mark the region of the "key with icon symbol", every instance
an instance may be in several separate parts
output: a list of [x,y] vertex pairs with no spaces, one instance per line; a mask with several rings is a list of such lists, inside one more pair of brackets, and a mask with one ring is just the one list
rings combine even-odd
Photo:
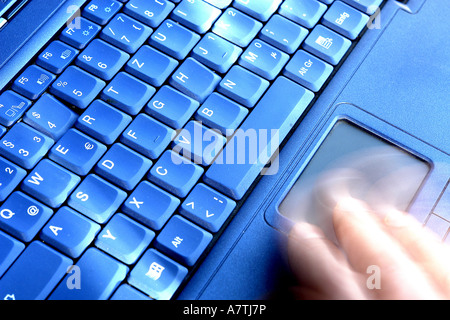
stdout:
[[49,71],[56,74],[60,74],[73,60],[77,55],[79,51],[64,43],[60,41],[53,41],[41,53],[36,60],[36,64]]

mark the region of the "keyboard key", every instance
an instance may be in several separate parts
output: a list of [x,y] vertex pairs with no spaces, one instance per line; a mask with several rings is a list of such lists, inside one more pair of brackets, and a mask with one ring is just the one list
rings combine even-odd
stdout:
[[121,13],[114,17],[102,31],[99,37],[103,39],[128,53],[133,53],[137,51],[149,37],[153,30],[141,23]]
[[3,156],[24,168],[29,169],[33,168],[36,164],[48,151],[54,143],[52,139],[21,122],[19,122],[11,128],[11,129],[1,140],[0,145],[0,149]]
[[12,264],[25,248],[25,245],[14,238],[0,231],[0,279],[5,272]]
[[346,3],[365,13],[369,15],[373,15],[378,9],[381,4],[382,4],[383,0],[342,0]]
[[[25,300],[44,300],[64,276],[68,268],[73,264],[71,260],[53,249],[38,241],[33,241],[25,250],[3,277],[0,281],[0,296],[2,299]],[[65,282],[60,285],[66,286]]]
[[70,66],[63,72],[50,88],[50,92],[58,97],[79,108],[84,109],[91,103],[105,86],[105,82],[74,66]]
[[35,65],[31,65],[14,81],[12,85],[12,89],[22,95],[32,100],[36,100],[47,88],[54,80],[55,76],[51,73]]
[[109,145],[116,141],[120,134],[132,120],[130,116],[100,100],[95,100],[78,119],[75,125],[77,128],[90,135],[96,139],[108,145]]
[[178,215],[174,215],[169,221],[160,233],[155,240],[155,244],[156,249],[160,250],[184,265],[193,266],[206,248],[212,239],[212,235],[199,227]]
[[327,9],[327,6],[324,4],[315,0],[305,0],[301,1],[293,0],[285,0],[281,6],[279,10],[279,14],[309,29],[313,28],[318,22]]
[[155,92],[155,88],[132,76],[126,73],[122,72],[115,76],[115,77],[102,92],[101,96],[103,100],[131,115],[135,115],[139,113],[144,106]]
[[233,6],[247,14],[261,21],[267,21],[271,17],[273,13],[275,13],[282,1],[283,0],[234,0]]
[[121,9],[122,5],[121,3],[113,0],[93,0],[82,10],[82,15],[92,21],[100,25],[104,25]]
[[145,109],[146,112],[155,118],[175,129],[182,128],[198,108],[200,106],[199,102],[176,90],[168,86],[163,86],[155,95],[148,104]]
[[203,184],[197,184],[185,200],[179,210],[182,215],[196,223],[202,227],[213,233],[218,232],[224,223],[228,218],[237,204],[232,200]]
[[134,264],[153,240],[155,233],[122,214],[119,213],[114,215],[98,236],[94,244],[100,249],[106,252],[122,262],[126,264]]
[[0,137],[1,137],[6,133],[7,129],[4,127],[0,125]]
[[212,33],[207,33],[192,51],[191,55],[197,60],[208,67],[220,73],[224,73],[228,71],[230,67],[234,64],[241,54],[243,49]]
[[83,49],[97,34],[100,30],[100,26],[82,17],[77,17],[64,29],[60,36],[60,40],[68,44],[77,49]]
[[147,172],[153,163],[150,160],[142,156],[136,152],[126,147],[119,143],[115,143],[108,151],[95,167],[95,172],[100,175],[126,190],[132,190]]
[[192,58],[187,58],[172,76],[169,80],[169,83],[177,89],[201,103],[214,91],[221,79],[218,75],[207,68]]
[[178,134],[173,143],[173,150],[194,162],[194,163],[206,166],[210,165],[214,159],[221,150],[226,142],[226,139],[221,135],[215,131],[207,128],[197,121],[190,121]]
[[333,65],[337,65],[341,60],[347,52],[351,45],[351,41],[345,38],[333,31],[321,25],[316,26],[310,34],[306,39],[303,46],[306,50]]
[[119,71],[128,60],[131,57],[126,53],[99,39],[94,39],[81,53],[75,61],[76,65],[104,80],[109,80],[113,78],[115,74]]
[[322,23],[326,26],[346,37],[352,40],[356,39],[369,21],[369,16],[368,16],[353,8],[339,1],[334,3],[323,17]]
[[4,126],[8,127],[14,124],[27,110],[30,107],[31,103],[29,100],[12,91],[9,90],[4,92],[0,95],[0,124],[4,125]]
[[56,40],[56,41],[51,42],[49,46],[40,54],[36,60],[36,64],[51,72],[55,74],[60,74],[73,60],[79,52],[79,51],[68,45],[60,41]]
[[249,108],[253,108],[258,100],[259,100],[269,86],[269,82],[266,80],[239,66],[233,66],[220,83],[218,87],[218,91],[239,103]]
[[44,241],[72,258],[78,258],[94,239],[96,235],[100,230],[100,226],[91,220],[86,218],[68,207],[62,207],[50,220],[42,230],[39,237]]
[[306,37],[308,33],[307,29],[277,14],[270,19],[261,31],[259,37],[264,41],[290,54],[294,53],[298,49],[300,45]]
[[166,151],[149,172],[148,179],[158,185],[170,192],[179,197],[185,197],[200,178],[204,170],[199,166],[193,163],[172,151]]
[[170,143],[177,133],[174,130],[144,114],[140,114],[135,119],[123,133],[120,138],[120,141],[131,148],[147,157],[154,159],[158,158]]
[[49,153],[49,158],[68,169],[79,175],[86,175],[103,155],[106,151],[106,146],[89,137],[75,129],[70,129],[52,148]]
[[259,40],[254,40],[250,46],[248,47],[239,60],[239,64],[259,75],[269,80],[273,80],[279,73],[290,58],[287,54]]
[[154,249],[149,249],[138,262],[131,272],[128,278],[128,283],[144,292],[154,299],[161,300],[170,300],[188,273],[187,269],[179,264],[168,258]]
[[169,193],[146,181],[142,181],[124,203],[121,209],[126,214],[154,230],[160,230],[171,216],[180,204],[180,200]]
[[158,27],[162,22],[169,14],[175,6],[174,4],[168,1],[164,0],[132,0],[127,3],[124,9],[124,13],[125,13],[142,22],[148,25],[153,28]]
[[22,241],[27,242],[31,241],[52,215],[53,211],[49,208],[21,192],[17,191],[12,194],[3,204],[0,208],[0,228]]
[[247,47],[248,45],[258,33],[262,27],[262,23],[244,14],[233,8],[229,8],[220,17],[213,26],[212,31],[216,34],[241,47]]
[[[81,257],[75,266],[68,273],[66,277],[49,297],[50,300],[107,300],[125,278],[129,268],[96,248],[89,248]],[[78,279],[74,281],[70,278],[78,275]]]
[[225,97],[217,93],[212,93],[198,110],[195,115],[195,119],[200,121],[205,125],[213,129],[218,129],[224,136],[231,136],[247,115],[249,111],[245,108]]
[[22,184],[22,190],[23,190],[39,200],[53,208],[56,208],[60,206],[64,203],[68,196],[75,188],[80,181],[80,178],[69,171],[61,167],[55,163],[47,159],[44,159],[35,167],[25,179]]
[[284,75],[311,90],[315,92],[319,91],[332,72],[333,71],[333,67],[312,55],[300,49],[294,56],[286,67],[283,73]]
[[77,119],[78,115],[55,98],[49,94],[44,94],[33,106],[25,115],[23,119],[25,123],[26,123],[37,130],[51,137],[52,139],[57,140],[70,128]]
[[216,20],[220,15],[222,13],[221,10],[203,1],[184,0],[172,11],[171,18],[196,32],[202,34],[206,33],[211,27]]
[[231,4],[232,0],[205,0],[203,1],[207,2],[220,9],[223,9],[227,7]]
[[151,298],[127,284],[122,284],[116,291],[110,299],[111,300],[117,300],[121,301],[126,300],[131,300],[135,301],[142,300],[151,300]]
[[80,212],[89,218],[101,224],[105,223],[116,211],[127,196],[125,192],[94,174],[91,174],[86,177],[73,192],[68,200],[68,205]]
[[158,87],[162,85],[172,73],[178,65],[178,61],[148,46],[143,46],[129,61],[125,67],[126,71],[144,81],[154,86]]
[[152,35],[149,41],[150,45],[179,60],[181,60],[185,58],[200,39],[200,36],[175,22],[167,20],[160,25],[160,26]]
[[1,157],[0,158],[0,201],[4,201],[9,195],[13,191],[26,175],[26,171],[18,166]]
[[[204,181],[235,200],[241,199],[289,132],[293,126],[298,120],[314,97],[313,93],[285,78],[279,77],[272,85],[268,91],[240,127],[240,132],[233,136],[219,156],[204,175]],[[257,147],[256,153],[249,146],[252,142],[238,142],[238,139],[244,139],[249,130],[254,134],[254,143]],[[235,149],[240,143],[246,143],[246,148]],[[260,137],[261,133],[268,137]],[[275,104],[278,108],[272,108]],[[234,150],[240,150],[233,154]]]

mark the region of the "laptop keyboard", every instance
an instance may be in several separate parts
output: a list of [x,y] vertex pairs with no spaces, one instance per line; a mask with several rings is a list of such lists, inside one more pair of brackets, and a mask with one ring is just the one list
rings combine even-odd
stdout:
[[[175,298],[238,208],[241,201],[271,157],[348,54],[382,0],[171,0],[91,0],[80,10],[81,15],[67,24],[0,96],[0,299],[168,299]],[[256,149],[249,145],[239,150],[239,132],[255,132],[258,143]]]

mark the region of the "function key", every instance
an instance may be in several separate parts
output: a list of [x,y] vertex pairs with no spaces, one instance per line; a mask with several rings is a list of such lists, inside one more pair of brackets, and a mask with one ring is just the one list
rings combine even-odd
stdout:
[[12,91],[9,90],[4,92],[0,96],[0,124],[4,125],[4,126],[8,127],[14,124],[24,113],[31,105],[31,101]]
[[122,8],[122,4],[116,1],[112,0],[93,0],[83,9],[82,16],[87,18],[100,25],[104,25]]
[[55,75],[35,65],[32,65],[25,70],[13,83],[12,88],[13,90],[30,99],[34,100],[38,98],[48,87],[55,79]]
[[97,34],[100,30],[100,26],[82,17],[73,20],[63,31],[60,36],[60,40],[78,49],[83,49]]
[[37,57],[36,64],[56,74],[60,74],[73,60],[79,51],[64,43],[60,41],[54,41]]
[[142,22],[148,25],[153,28],[158,27],[163,21],[168,16],[175,6],[172,2],[164,0],[130,0],[126,5],[123,12]]

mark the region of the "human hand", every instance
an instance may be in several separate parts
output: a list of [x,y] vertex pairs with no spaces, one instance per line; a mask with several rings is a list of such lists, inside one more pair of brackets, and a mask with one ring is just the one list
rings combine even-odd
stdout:
[[384,300],[399,299],[405,300],[414,299],[450,299],[450,249],[411,216],[395,210],[389,210],[381,216],[372,212],[363,202],[350,198],[338,202],[333,212],[333,223],[339,246],[327,239],[320,228],[303,222],[296,224],[289,235],[288,250],[291,269],[301,285],[294,289],[295,297],[299,299],[380,299]]

